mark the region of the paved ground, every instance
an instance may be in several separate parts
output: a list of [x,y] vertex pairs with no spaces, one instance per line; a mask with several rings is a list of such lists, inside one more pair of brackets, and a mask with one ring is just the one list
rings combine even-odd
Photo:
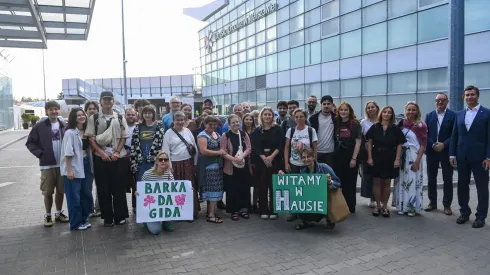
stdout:
[[9,144],[9,143],[17,141],[19,139],[26,137],[29,133],[29,131],[25,130],[8,130],[4,131],[0,131],[0,149],[1,149]]
[[[471,229],[471,223],[460,225],[455,224],[456,216],[447,217],[440,210],[413,218],[395,215],[388,219],[372,217],[364,199],[359,199],[357,212],[333,230],[328,230],[322,225],[303,231],[294,231],[294,223],[287,223],[282,218],[276,221],[262,221],[256,215],[247,221],[234,222],[226,218],[223,225],[206,224],[203,213],[197,223],[177,222],[175,232],[152,236],[130,216],[128,225],[105,229],[99,220],[92,220],[93,228],[83,232],[69,232],[67,224],[56,224],[51,228],[42,227],[43,209],[42,199],[38,186],[39,171],[36,160],[24,148],[24,140],[0,151],[0,265],[0,274],[216,274],[353,274],[357,275],[400,274],[490,274],[490,225],[480,229]],[[477,196],[472,186],[472,199]],[[472,210],[476,206],[472,200]],[[456,200],[453,209],[457,209]]]

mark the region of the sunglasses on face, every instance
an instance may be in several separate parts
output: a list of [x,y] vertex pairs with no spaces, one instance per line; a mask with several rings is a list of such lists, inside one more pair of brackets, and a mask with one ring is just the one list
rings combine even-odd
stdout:
[[161,162],[167,162],[170,160],[167,158],[158,158],[158,161]]

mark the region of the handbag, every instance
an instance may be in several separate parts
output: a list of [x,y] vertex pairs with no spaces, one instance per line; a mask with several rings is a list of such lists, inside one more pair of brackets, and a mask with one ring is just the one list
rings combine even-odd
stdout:
[[174,132],[181,140],[185,145],[186,146],[189,153],[191,157],[194,157],[196,153],[196,151],[195,147],[187,142],[175,129],[176,128],[172,128],[172,129]]
[[[241,135],[241,131],[238,131],[239,141],[239,145],[237,153],[236,152],[235,157],[239,157],[239,156],[243,155],[243,149]],[[244,168],[245,166],[245,159],[242,163],[232,162],[233,166],[235,166],[237,168]]]
[[333,223],[337,223],[341,222],[345,220],[349,217],[350,213],[349,208],[342,193],[342,188],[336,189],[329,189],[327,197],[327,216],[329,221]]
[[[406,147],[402,146],[401,154],[400,159],[400,167],[403,171],[405,169],[406,159],[406,154],[407,156],[406,150],[407,152],[408,147]],[[408,129],[407,133],[403,136],[406,138],[408,134],[411,129],[415,124],[412,124]],[[400,127],[400,129],[403,125],[403,119],[398,123],[398,127]]]

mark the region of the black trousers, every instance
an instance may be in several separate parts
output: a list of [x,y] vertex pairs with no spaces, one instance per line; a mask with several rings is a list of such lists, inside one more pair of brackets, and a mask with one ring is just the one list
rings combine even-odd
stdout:
[[488,213],[489,201],[489,171],[484,169],[482,166],[482,161],[470,161],[457,159],[458,179],[458,186],[457,190],[458,194],[458,200],[460,207],[460,212],[462,216],[470,217],[471,211],[469,206],[470,194],[469,186],[471,174],[472,172],[474,178],[477,191],[477,196],[478,202],[475,216],[482,220],[486,219]]
[[324,163],[328,165],[333,168],[334,160],[333,162],[334,157],[334,153],[318,153],[317,156],[317,161],[320,163]]
[[250,186],[249,182],[251,178],[248,165],[243,168],[239,168],[233,167],[233,175],[228,175],[224,173],[223,176],[226,189],[226,212],[231,213],[240,212],[241,210],[249,207],[251,199]]
[[350,212],[355,212],[356,200],[356,190],[358,171],[358,167],[357,162],[355,168],[350,168],[350,163],[352,156],[352,150],[341,150],[335,154],[335,158],[334,169],[335,173],[339,178],[341,182],[342,192],[349,208]]
[[107,223],[118,222],[129,217],[126,197],[125,182],[123,178],[124,172],[124,159],[118,159],[117,161],[105,162],[98,156],[94,156],[94,171],[97,188],[97,195],[98,195],[102,218]]
[[437,206],[437,178],[439,167],[439,162],[442,168],[443,180],[444,183],[443,188],[443,207],[450,207],[452,203],[453,199],[453,168],[449,162],[449,156],[448,152],[431,152],[426,155],[427,166],[428,182],[428,196],[430,205]]

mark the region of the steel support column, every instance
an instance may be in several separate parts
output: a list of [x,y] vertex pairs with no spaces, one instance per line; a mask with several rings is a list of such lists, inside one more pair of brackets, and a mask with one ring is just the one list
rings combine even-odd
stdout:
[[464,109],[464,103],[462,97],[464,93],[464,60],[465,46],[464,39],[465,41],[464,30],[464,1],[458,0],[450,0],[450,32],[449,36],[450,50],[448,74],[450,105],[452,110],[458,111]]

